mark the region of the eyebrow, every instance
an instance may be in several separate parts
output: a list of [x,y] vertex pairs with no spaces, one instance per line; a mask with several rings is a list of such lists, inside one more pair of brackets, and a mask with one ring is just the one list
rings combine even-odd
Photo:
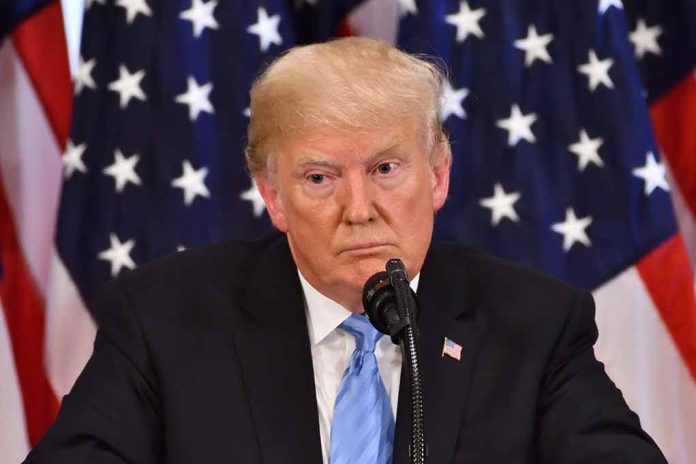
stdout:
[[[367,158],[363,164],[370,165],[377,159],[401,144],[402,140],[397,137],[389,139],[389,140],[374,150],[371,155]],[[302,169],[311,166],[323,167],[335,169],[339,166],[325,159],[311,156],[304,156],[298,160],[297,169]]]
[[299,168],[304,168],[310,166],[318,166],[331,168],[335,168],[336,166],[335,164],[330,162],[327,160],[310,156],[306,156],[299,159],[297,166]]
[[390,139],[375,150],[372,153],[365,162],[366,165],[374,164],[377,158],[378,158],[402,144],[402,139],[398,137],[393,137]]

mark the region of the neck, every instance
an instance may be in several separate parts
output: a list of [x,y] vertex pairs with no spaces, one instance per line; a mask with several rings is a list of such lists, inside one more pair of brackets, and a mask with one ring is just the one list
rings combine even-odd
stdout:
[[308,276],[298,268],[298,273],[302,282],[303,287],[308,285],[314,292],[318,293],[323,297],[330,300],[344,308],[344,309],[353,313],[360,313],[364,312],[362,304],[362,290],[356,291],[332,291],[316,284],[310,276]]

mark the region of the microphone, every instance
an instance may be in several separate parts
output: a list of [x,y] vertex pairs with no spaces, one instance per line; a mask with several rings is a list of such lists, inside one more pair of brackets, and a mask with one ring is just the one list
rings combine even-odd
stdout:
[[419,340],[419,332],[417,326],[417,311],[416,296],[409,285],[404,264],[401,260],[394,258],[385,263],[386,272],[378,272],[369,278],[363,288],[363,306],[371,323],[380,332],[390,335],[393,343],[402,345],[403,361],[407,371],[410,389],[411,415],[411,441],[409,445],[410,462],[414,464],[424,464],[427,457],[427,448],[425,438],[423,389]]
[[[390,336],[394,344],[400,344],[403,329],[411,324],[417,316],[417,306],[415,302],[415,294],[408,284],[405,268],[401,260],[395,258],[389,260],[386,265],[387,272],[383,271],[375,274],[366,281],[363,290],[363,306],[370,321],[377,330]],[[404,301],[402,305],[403,310],[399,310],[399,292]]]

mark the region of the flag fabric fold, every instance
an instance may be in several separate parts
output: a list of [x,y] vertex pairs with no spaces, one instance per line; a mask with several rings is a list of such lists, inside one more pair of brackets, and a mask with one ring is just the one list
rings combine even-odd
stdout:
[[19,462],[30,446],[38,441],[53,420],[58,407],[58,399],[46,371],[45,311],[54,223],[60,179],[60,155],[67,135],[72,97],[60,5],[58,1],[23,0],[2,3],[0,10],[0,269],[0,397],[2,414],[0,418],[0,462]]

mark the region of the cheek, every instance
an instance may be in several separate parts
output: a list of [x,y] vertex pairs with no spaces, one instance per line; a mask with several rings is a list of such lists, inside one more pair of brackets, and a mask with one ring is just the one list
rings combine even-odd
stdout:
[[410,224],[414,232],[421,228],[419,227],[430,221],[433,214],[433,203],[432,188],[430,180],[427,176],[421,175],[404,185],[397,193],[392,202],[392,209],[399,212],[398,218],[406,224]]
[[337,222],[340,217],[337,207],[334,202],[324,199],[318,199],[309,197],[300,191],[295,191],[286,204],[286,215],[289,232],[295,232],[296,236],[302,237],[303,242],[326,246],[330,243],[330,239],[337,227]]
[[422,176],[410,185],[397,197],[393,199],[389,208],[393,226],[401,240],[400,247],[403,254],[403,259],[408,268],[409,273],[412,277],[420,266],[429,246],[432,236],[434,221],[433,199],[430,179],[426,176]]

